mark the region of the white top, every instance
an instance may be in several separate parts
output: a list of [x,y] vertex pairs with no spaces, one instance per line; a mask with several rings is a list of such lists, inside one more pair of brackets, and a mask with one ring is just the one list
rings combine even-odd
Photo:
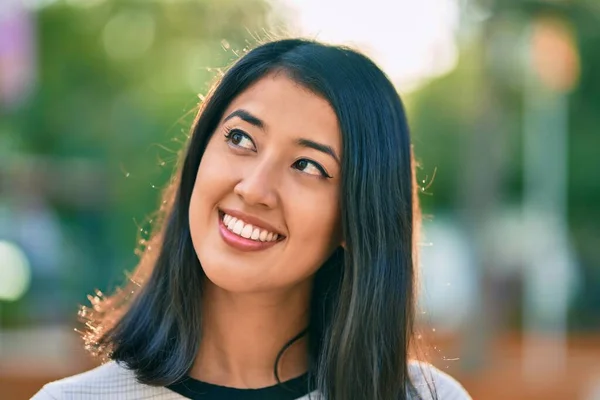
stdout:
[[[46,384],[31,400],[160,400],[185,400],[185,397],[165,387],[155,387],[140,383],[135,378],[134,372],[129,370],[113,361],[86,372]],[[432,399],[426,381],[432,382],[435,386],[435,391],[439,400],[471,400],[471,398],[462,386],[451,377],[428,364],[414,362],[410,364],[409,372],[417,389],[424,400]],[[312,393],[311,400],[317,400],[316,393]],[[298,399],[299,400],[308,400],[308,395]]]

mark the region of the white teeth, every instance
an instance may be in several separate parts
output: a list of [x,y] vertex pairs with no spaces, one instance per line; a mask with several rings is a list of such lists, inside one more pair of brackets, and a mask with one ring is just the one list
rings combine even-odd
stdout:
[[264,230],[262,230],[260,231],[259,240],[262,241],[266,241],[267,235],[268,237],[268,232]]
[[247,224],[243,221],[231,216],[227,214],[224,214],[223,219],[223,223],[227,228],[229,230],[238,235],[252,240],[266,242],[272,241],[276,241],[279,237],[279,235],[256,227],[250,224]]
[[252,234],[253,228],[253,226],[249,224],[245,225],[241,233],[241,236],[245,238],[250,238]]
[[236,218],[232,217],[227,224],[227,226],[229,230],[233,230],[233,226],[234,227],[237,220]]
[[232,230],[232,231],[238,235],[241,235],[244,225],[243,221],[239,220],[237,220]]

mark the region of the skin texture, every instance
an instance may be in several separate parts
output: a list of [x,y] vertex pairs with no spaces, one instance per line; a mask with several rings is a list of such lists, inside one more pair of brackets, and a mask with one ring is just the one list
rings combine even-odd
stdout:
[[[341,136],[336,116],[328,102],[288,78],[284,72],[266,75],[235,98],[227,109],[208,144],[199,167],[189,209],[190,230],[194,248],[207,277],[203,298],[203,337],[191,376],[205,381],[233,387],[262,387],[274,384],[273,367],[277,353],[287,341],[307,326],[312,276],[338,246],[342,245],[339,222],[339,197],[341,168],[338,161],[341,156]],[[284,235],[283,240],[263,250],[249,252],[236,249],[224,241],[219,230],[220,209],[235,210],[262,220]],[[287,351],[280,364],[280,379],[285,380],[303,373],[306,369],[306,340],[299,340]],[[331,147],[336,157],[298,144],[298,139],[306,139]],[[237,116],[228,119],[232,112],[243,110],[262,121],[262,128]],[[324,176],[319,165],[329,177]]]

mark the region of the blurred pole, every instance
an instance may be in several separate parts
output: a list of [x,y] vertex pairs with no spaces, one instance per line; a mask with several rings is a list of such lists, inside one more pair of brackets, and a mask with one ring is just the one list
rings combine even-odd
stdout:
[[566,357],[567,316],[570,287],[574,273],[569,257],[567,209],[568,153],[568,102],[567,93],[574,85],[578,72],[577,58],[570,33],[560,21],[539,17],[526,37],[529,44],[529,64],[526,69],[524,88],[523,149],[524,165],[523,212],[525,228],[524,278],[524,307],[523,314],[524,340],[524,356],[523,373],[530,379],[538,378],[545,380],[564,372]]
[[487,363],[486,357],[489,353],[489,343],[498,325],[499,312],[495,298],[495,283],[490,272],[496,269],[498,265],[493,237],[493,215],[500,205],[502,185],[505,170],[504,165],[504,150],[506,146],[507,137],[502,128],[502,110],[501,103],[498,99],[498,89],[494,73],[493,61],[487,51],[495,39],[495,26],[491,19],[486,25],[480,39],[481,58],[478,64],[482,66],[481,70],[474,71],[472,79],[478,81],[477,101],[479,108],[475,122],[462,137],[461,149],[464,153],[460,155],[461,162],[457,185],[459,189],[457,195],[460,217],[464,225],[468,241],[471,245],[471,275],[474,282],[474,297],[478,300],[463,329],[461,348],[461,365],[468,370],[475,371],[484,367]]

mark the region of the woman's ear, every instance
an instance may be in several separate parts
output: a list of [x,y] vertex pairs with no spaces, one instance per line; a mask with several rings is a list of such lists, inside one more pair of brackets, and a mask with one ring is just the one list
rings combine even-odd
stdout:
[[341,245],[341,247],[345,250],[347,250],[346,244],[345,240],[342,240]]

